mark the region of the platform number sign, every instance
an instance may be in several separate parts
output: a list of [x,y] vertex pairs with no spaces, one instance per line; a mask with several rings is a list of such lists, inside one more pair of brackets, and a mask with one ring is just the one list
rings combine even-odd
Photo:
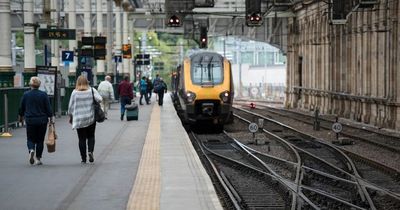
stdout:
[[250,123],[248,129],[249,127],[249,131],[252,133],[256,133],[257,132],[259,127],[258,127],[257,123]]
[[73,62],[74,60],[74,52],[72,51],[62,51],[62,61],[65,62]]
[[341,124],[337,122],[335,122],[332,126],[332,131],[336,133],[340,133],[341,132],[343,128],[342,129],[342,124]]

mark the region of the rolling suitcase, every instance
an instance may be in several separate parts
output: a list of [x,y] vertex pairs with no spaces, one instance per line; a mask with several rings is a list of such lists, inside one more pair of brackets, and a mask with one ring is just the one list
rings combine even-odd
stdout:
[[128,105],[125,106],[126,110],[126,115],[127,121],[136,120],[138,120],[139,109],[136,103],[133,102],[132,104]]

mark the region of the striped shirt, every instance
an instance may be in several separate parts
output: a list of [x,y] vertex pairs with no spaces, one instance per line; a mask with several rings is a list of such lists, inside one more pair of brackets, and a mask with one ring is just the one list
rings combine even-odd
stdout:
[[[92,93],[91,89],[90,89],[82,91],[74,90],[73,91],[70,98],[68,112],[72,117],[72,129],[88,127],[94,123],[94,113]],[[101,102],[102,98],[96,89],[93,88],[94,97],[96,101]]]

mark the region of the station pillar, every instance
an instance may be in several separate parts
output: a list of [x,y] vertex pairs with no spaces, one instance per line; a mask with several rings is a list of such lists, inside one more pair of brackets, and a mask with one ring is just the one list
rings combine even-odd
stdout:
[[[103,17],[102,0],[97,0],[96,3],[96,10],[97,28],[97,35],[99,36],[103,36]],[[97,65],[96,67],[97,71],[96,75],[98,84],[102,81],[104,81],[105,75],[105,64],[104,60],[96,60]]]
[[[76,29],[76,0],[69,0],[68,3],[69,3],[68,14],[68,28],[71,29]],[[69,70],[68,79],[69,83],[68,84],[70,87],[75,86],[76,76],[77,57],[75,55],[74,57],[74,61],[69,64]],[[76,49],[77,51],[77,40],[69,40],[69,50],[74,52],[74,54]]]
[[11,10],[10,5],[10,0],[0,0],[0,19],[2,23],[2,30],[0,30],[0,88],[9,87],[14,87],[14,77],[15,73],[12,68],[11,49],[11,18],[10,14]]
[[[122,7],[121,9],[121,4],[122,0],[114,0],[115,2],[116,7],[115,10],[115,55],[122,55],[122,40],[121,13]],[[117,75],[118,75],[122,74],[123,70],[123,64],[120,62],[118,62],[116,66],[116,72],[118,72]]]
[[[133,9],[128,1],[124,1],[123,4],[123,17],[122,24],[123,22],[122,31],[123,29],[122,33],[123,37],[122,36],[123,42],[122,40],[123,44],[129,44],[130,40],[128,22],[128,13],[133,10]],[[126,74],[130,72],[129,66],[129,62],[131,62],[131,58],[123,58],[123,73]]]
[[[57,71],[60,71],[60,67],[59,63],[60,55],[59,40],[51,40],[51,66],[55,66],[57,67]],[[51,8],[51,19],[54,24],[58,26],[59,24],[58,14],[59,8],[60,8],[57,0],[51,0],[50,6]]]
[[29,0],[24,0],[23,8],[24,14],[24,67],[24,71],[23,75],[24,80],[23,85],[25,86],[29,86],[29,81],[32,76],[36,76],[36,72],[35,49],[35,30],[33,20],[34,16],[33,11],[33,1]]

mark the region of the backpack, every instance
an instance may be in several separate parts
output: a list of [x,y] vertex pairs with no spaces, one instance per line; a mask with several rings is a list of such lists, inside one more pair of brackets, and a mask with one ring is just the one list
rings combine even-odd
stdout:
[[154,87],[154,89],[156,92],[163,91],[161,90],[166,89],[166,85],[165,82],[162,81],[161,83],[161,81],[156,84],[158,85]]

